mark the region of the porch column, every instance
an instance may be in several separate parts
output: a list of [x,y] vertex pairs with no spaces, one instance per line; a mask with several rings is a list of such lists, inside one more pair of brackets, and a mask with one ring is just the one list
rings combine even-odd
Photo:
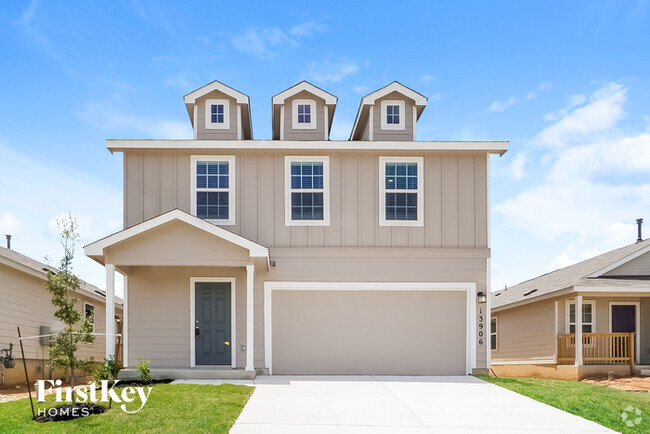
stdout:
[[247,323],[246,329],[247,333],[246,348],[246,364],[245,371],[254,371],[254,265],[246,265],[247,277],[247,294],[246,298],[247,302],[247,313],[246,317]]
[[575,364],[577,366],[583,365],[582,324],[582,303],[583,299],[581,295],[576,296],[575,303]]
[[106,337],[105,341],[106,343],[106,356],[107,360],[111,356],[115,355],[115,305],[114,301],[115,279],[115,266],[112,264],[105,264],[106,274],[106,319],[105,323]]

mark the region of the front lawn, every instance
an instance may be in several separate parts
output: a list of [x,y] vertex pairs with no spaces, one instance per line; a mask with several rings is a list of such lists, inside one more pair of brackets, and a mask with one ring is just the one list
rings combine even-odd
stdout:
[[[498,378],[480,375],[479,378],[511,390],[539,401],[600,424],[604,426],[620,432],[650,432],[650,397],[648,393],[642,393],[619,390],[601,386],[572,381],[549,380],[529,378],[502,377]],[[628,427],[622,415],[630,406],[636,410],[628,413],[627,420],[639,418],[635,413],[638,408],[641,412],[640,423],[632,428]]]
[[[208,432],[228,433],[255,388],[246,386],[225,384],[221,385],[158,384],[154,385],[144,408],[135,414],[124,413],[115,402],[107,413],[85,417],[70,421],[41,423],[31,421],[30,400],[26,399],[0,404],[0,432],[67,432],[71,431],[96,432]],[[40,404],[40,408],[55,406],[54,395],[49,395],[45,404]],[[132,410],[132,404],[127,408]]]

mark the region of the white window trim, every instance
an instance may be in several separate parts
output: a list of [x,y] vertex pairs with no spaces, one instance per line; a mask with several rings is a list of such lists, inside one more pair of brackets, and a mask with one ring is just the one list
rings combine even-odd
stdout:
[[609,307],[608,311],[609,317],[609,324],[608,329],[609,333],[612,333],[612,307],[615,305],[635,305],[635,363],[640,365],[640,347],[641,337],[640,314],[640,302],[637,301],[633,302],[629,302],[613,301],[609,303]]
[[197,191],[196,180],[197,173],[196,168],[198,161],[224,161],[229,163],[229,189],[206,189],[206,191],[229,191],[229,219],[203,219],[214,224],[227,226],[228,225],[235,225],[235,197],[236,193],[235,186],[235,156],[207,155],[209,156],[192,155],[190,159],[191,169],[191,190],[190,194],[191,206],[191,214],[197,217],[197,202],[196,195]]
[[[272,363],[272,323],[272,291],[288,290],[315,291],[441,291],[460,291],[466,293],[466,330],[471,331],[476,330],[477,311],[476,306],[476,284],[472,282],[450,282],[446,283],[434,282],[296,282],[264,281],[264,343],[265,365],[271,375],[273,374]],[[469,376],[477,365],[476,358],[476,332],[468,332],[465,340],[466,372]]]
[[[190,277],[190,320],[189,324],[190,328],[189,332],[190,346],[190,367],[196,367],[195,340],[194,334],[195,330],[195,284],[199,282],[207,282],[212,283],[229,282],[231,286],[231,367],[236,368],[237,353],[236,336],[237,332],[236,325],[236,278],[204,277]],[[203,366],[210,366],[208,365],[200,365]]]
[[[379,157],[379,226],[409,226],[422,227],[424,224],[424,187],[423,157]],[[386,163],[413,163],[417,163],[418,177],[418,186],[417,190],[395,190],[387,191],[385,185],[385,167]],[[417,193],[417,220],[386,220],[385,207],[386,192],[398,192],[402,193],[413,192]]]
[[[490,318],[490,350],[493,351],[498,351],[498,347],[499,347],[498,343],[499,339],[498,338],[499,330],[498,317],[494,316]],[[495,347],[496,348],[492,349],[491,344],[491,340],[493,333],[495,336]],[[491,323],[494,319],[495,323],[495,327],[496,331],[492,331]]]
[[[329,156],[285,156],[285,226],[330,226],[330,189],[329,166]],[[313,192],[323,192],[323,220],[293,220],[291,217],[291,194],[293,191],[291,187],[291,162],[323,162],[323,189],[304,189],[294,190],[298,192],[308,193]]]
[[[317,129],[317,122],[316,103],[314,100],[304,99],[297,99],[292,101],[292,125],[293,129]],[[310,123],[298,123],[298,105],[310,105]]]
[[[207,99],[205,102],[205,129],[230,129],[230,118],[229,120],[230,111],[229,109],[230,101],[225,99]],[[224,107],[224,123],[211,123],[211,104],[222,104]]]
[[92,320],[93,331],[97,330],[96,329],[96,322],[95,324],[97,312],[96,307],[94,304],[84,301],[83,305],[84,309],[84,321],[87,316],[86,315],[86,306],[92,306],[93,310],[93,322]]
[[[596,333],[596,308],[594,300],[583,300],[582,305],[591,305],[592,313],[592,321],[589,323],[582,322],[582,325],[591,325],[592,333]],[[576,304],[574,300],[566,300],[565,305],[565,333],[570,334],[570,306],[572,304]],[[576,316],[578,313],[576,310]],[[575,325],[575,321],[573,324]]]
[[[381,130],[405,130],[405,102],[402,100],[385,100],[381,102]],[[387,124],[387,105],[397,105],[399,108],[399,124]]]

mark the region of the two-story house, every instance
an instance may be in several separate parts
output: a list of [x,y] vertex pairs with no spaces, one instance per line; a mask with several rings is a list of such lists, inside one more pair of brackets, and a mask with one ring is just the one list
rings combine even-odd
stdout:
[[215,80],[184,97],[194,134],[192,140],[107,140],[108,150],[124,155],[124,230],[86,246],[85,254],[107,267],[107,290],[112,297],[114,270],[126,276],[125,303],[125,361],[132,368],[142,356],[159,376],[195,378],[236,372],[253,377],[257,371],[273,374],[467,374],[489,368],[489,308],[486,303],[490,264],[489,223],[489,154],[504,154],[507,142],[416,141],[417,123],[428,98],[396,82],[363,97],[349,141],[328,140],[338,98],[304,81],[272,97],[272,140],[253,140],[249,97]]

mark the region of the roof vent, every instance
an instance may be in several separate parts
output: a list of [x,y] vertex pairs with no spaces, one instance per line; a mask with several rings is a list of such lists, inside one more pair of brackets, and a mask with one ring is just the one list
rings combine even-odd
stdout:
[[494,294],[495,298],[496,297],[501,295],[501,292]]
[[642,230],[643,218],[640,218],[636,220],[638,228],[638,237],[636,242],[639,243],[643,241],[642,234]]
[[523,296],[527,296],[532,294],[538,291],[536,290],[538,289],[534,289],[532,290],[527,292],[523,294]]
[[6,235],[7,245],[7,249],[11,249],[11,240],[12,236],[9,234]]

